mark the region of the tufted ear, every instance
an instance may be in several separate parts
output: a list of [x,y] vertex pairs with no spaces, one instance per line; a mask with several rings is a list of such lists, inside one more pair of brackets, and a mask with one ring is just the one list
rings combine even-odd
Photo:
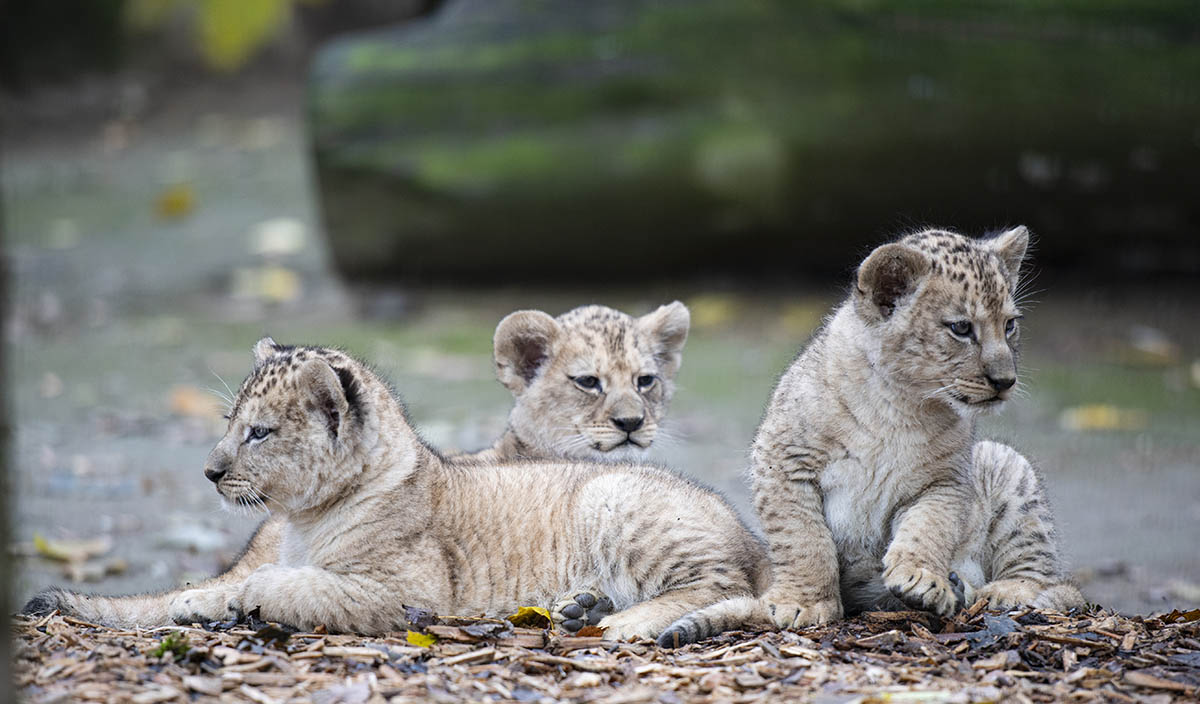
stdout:
[[260,366],[277,352],[277,346],[274,340],[269,336],[263,336],[254,346],[253,350],[255,361],[255,367]]
[[347,415],[351,409],[351,400],[356,400],[358,396],[357,382],[352,371],[345,369],[335,370],[329,363],[322,359],[313,359],[304,363],[299,375],[299,386],[306,395],[306,406],[307,410],[321,414],[325,421],[327,429],[335,439],[343,436],[348,420]]
[[901,298],[915,290],[920,282],[930,269],[930,261],[923,253],[900,243],[891,243],[876,248],[859,267],[857,275],[857,290],[860,314],[883,319],[890,317]]
[[553,343],[560,333],[560,327],[556,320],[544,312],[531,310],[510,313],[497,326],[494,337],[494,361],[498,380],[515,395],[522,393],[537,375],[549,357]]
[[1015,286],[1019,277],[1020,269],[1029,245],[1030,237],[1028,229],[1024,225],[1015,227],[1004,232],[987,242],[987,246],[1004,262],[1010,281],[1010,285]]
[[686,341],[690,326],[690,312],[684,304],[677,300],[669,304],[661,306],[654,311],[637,319],[636,323],[640,331],[649,337],[654,346],[655,354],[659,361],[661,373],[669,380],[673,378],[680,367],[682,349]]

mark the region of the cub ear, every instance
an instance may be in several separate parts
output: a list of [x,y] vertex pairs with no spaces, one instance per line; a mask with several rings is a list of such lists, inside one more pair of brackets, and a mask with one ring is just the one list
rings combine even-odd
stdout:
[[860,305],[860,313],[868,313],[879,316],[883,319],[890,317],[900,299],[915,290],[920,281],[930,271],[930,261],[923,253],[900,243],[891,243],[876,248],[859,267],[857,277],[857,291],[860,303],[870,302],[866,311]]
[[255,367],[260,366],[275,354],[277,350],[277,345],[273,339],[269,336],[264,336],[254,345],[253,352],[255,360]]
[[1001,260],[1005,264],[1011,284],[1015,285],[1019,277],[1020,269],[1028,248],[1030,239],[1030,233],[1024,225],[1007,230],[989,241],[987,245]]
[[668,379],[672,379],[680,367],[682,349],[686,341],[690,326],[690,312],[684,304],[677,300],[669,304],[661,306],[654,311],[637,319],[637,327],[652,340],[656,357],[659,361],[661,373]]
[[358,393],[357,380],[349,369],[335,369],[323,359],[313,359],[306,362],[301,369],[299,377],[299,385],[306,398],[308,410],[321,414],[325,421],[327,429],[335,439],[342,436],[346,427],[348,413],[351,409],[351,399],[357,399]]
[[494,337],[494,361],[498,380],[515,395],[522,393],[537,375],[550,354],[551,348],[560,331],[560,327],[556,320],[544,312],[533,310],[525,310],[509,314],[497,326]]

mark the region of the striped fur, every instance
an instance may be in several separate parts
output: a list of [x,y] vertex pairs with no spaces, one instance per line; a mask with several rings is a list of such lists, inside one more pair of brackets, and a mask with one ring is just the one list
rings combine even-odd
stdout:
[[972,597],[984,598],[997,607],[1028,605],[1064,609],[1083,604],[1082,596],[1066,579],[1041,483],[1029,463],[1011,448],[992,442],[975,442],[975,418],[1000,406],[1015,388],[1019,334],[1018,275],[1028,242],[1028,232],[1022,226],[985,241],[937,230],[919,232],[876,249],[860,266],[854,290],[780,380],[752,445],[750,475],[757,512],[770,546],[773,580],[761,603],[746,598],[715,605],[689,616],[663,633],[663,640],[702,638],[745,618],[791,628],[821,623],[864,610],[912,607],[950,615],[962,601],[950,574],[955,573]]
[[107,598],[49,590],[26,607],[41,612],[56,608],[84,619],[126,627],[224,619],[257,608],[261,617],[309,630],[321,624],[330,630],[376,634],[406,627],[404,606],[428,608],[447,615],[506,615],[524,604],[550,607],[564,595],[590,589],[610,596],[617,610],[601,622],[611,638],[654,637],[686,613],[733,596],[756,594],[763,588],[765,549],[718,494],[663,469],[629,464],[556,461],[461,465],[448,462],[420,441],[388,387],[364,366],[336,350],[279,346],[271,344],[239,391],[227,433],[210,455],[205,469],[227,503],[266,506],[282,518],[277,550],[262,564],[199,589],[148,597]]

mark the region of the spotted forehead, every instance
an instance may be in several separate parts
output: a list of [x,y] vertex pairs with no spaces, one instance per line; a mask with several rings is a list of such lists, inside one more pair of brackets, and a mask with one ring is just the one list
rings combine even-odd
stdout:
[[931,230],[904,237],[902,243],[924,252],[930,256],[932,276],[937,277],[954,288],[963,301],[975,308],[978,315],[1003,308],[1010,300],[1010,284],[1004,264],[988,247],[979,241],[949,231]]
[[336,368],[353,366],[354,361],[346,355],[336,350],[317,347],[277,346],[273,355],[257,365],[241,384],[229,417],[235,418],[241,408],[252,399],[268,399],[275,397],[289,398],[297,390],[300,371],[305,363],[313,359],[323,359]]
[[581,356],[590,356],[596,363],[623,367],[640,365],[653,355],[649,343],[639,335],[635,318],[611,308],[593,305],[575,309],[559,317],[558,321],[563,330],[563,339],[567,341],[566,349]]

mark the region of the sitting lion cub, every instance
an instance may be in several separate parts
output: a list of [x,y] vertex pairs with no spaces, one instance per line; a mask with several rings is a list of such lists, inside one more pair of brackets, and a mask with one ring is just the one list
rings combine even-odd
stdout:
[[503,616],[526,604],[553,608],[560,597],[599,591],[610,597],[616,611],[600,621],[610,637],[655,636],[681,615],[730,595],[758,594],[764,582],[765,550],[721,496],[662,469],[633,465],[560,461],[458,465],[449,463],[420,440],[388,386],[366,367],[335,349],[271,345],[239,389],[226,433],[209,456],[204,472],[226,503],[269,508],[283,518],[282,543],[274,559],[236,580],[174,594],[164,612],[160,596],[104,598],[51,590],[32,599],[25,611],[36,613],[56,608],[89,620],[125,627],[225,619],[257,609],[261,618],[308,629],[323,625],[331,630],[377,634],[406,627],[405,606],[423,607],[447,614]]
[[978,588],[973,595],[999,607],[1022,605],[1063,609],[1084,603],[1077,589],[1066,582],[1041,481],[1025,458],[1006,446],[975,440],[975,417],[998,408],[1016,388],[1020,313],[1014,297],[1028,241],[1027,229],[1018,227],[989,240],[972,240],[955,233],[930,229],[878,248],[859,266],[855,291],[781,379],[752,446],[752,476],[756,507],[771,547],[774,581],[766,597],[777,626],[788,627],[819,623],[870,608],[890,605],[892,595],[909,606],[949,616],[959,604],[951,574]]
[[689,642],[740,624],[798,627],[826,622],[865,610],[910,607],[950,615],[963,600],[985,599],[995,608],[1023,605],[1064,610],[1084,604],[1080,592],[1066,580],[1041,482],[1027,460],[1008,446],[975,438],[975,417],[998,408],[1016,388],[1020,313],[1014,297],[1029,237],[1025,227],[1018,227],[989,240],[974,240],[949,232],[929,229],[875,249],[859,267],[854,290],[779,381],[751,448],[751,475],[755,506],[770,546],[773,582],[762,600],[738,598],[711,606],[674,624],[661,638]]

